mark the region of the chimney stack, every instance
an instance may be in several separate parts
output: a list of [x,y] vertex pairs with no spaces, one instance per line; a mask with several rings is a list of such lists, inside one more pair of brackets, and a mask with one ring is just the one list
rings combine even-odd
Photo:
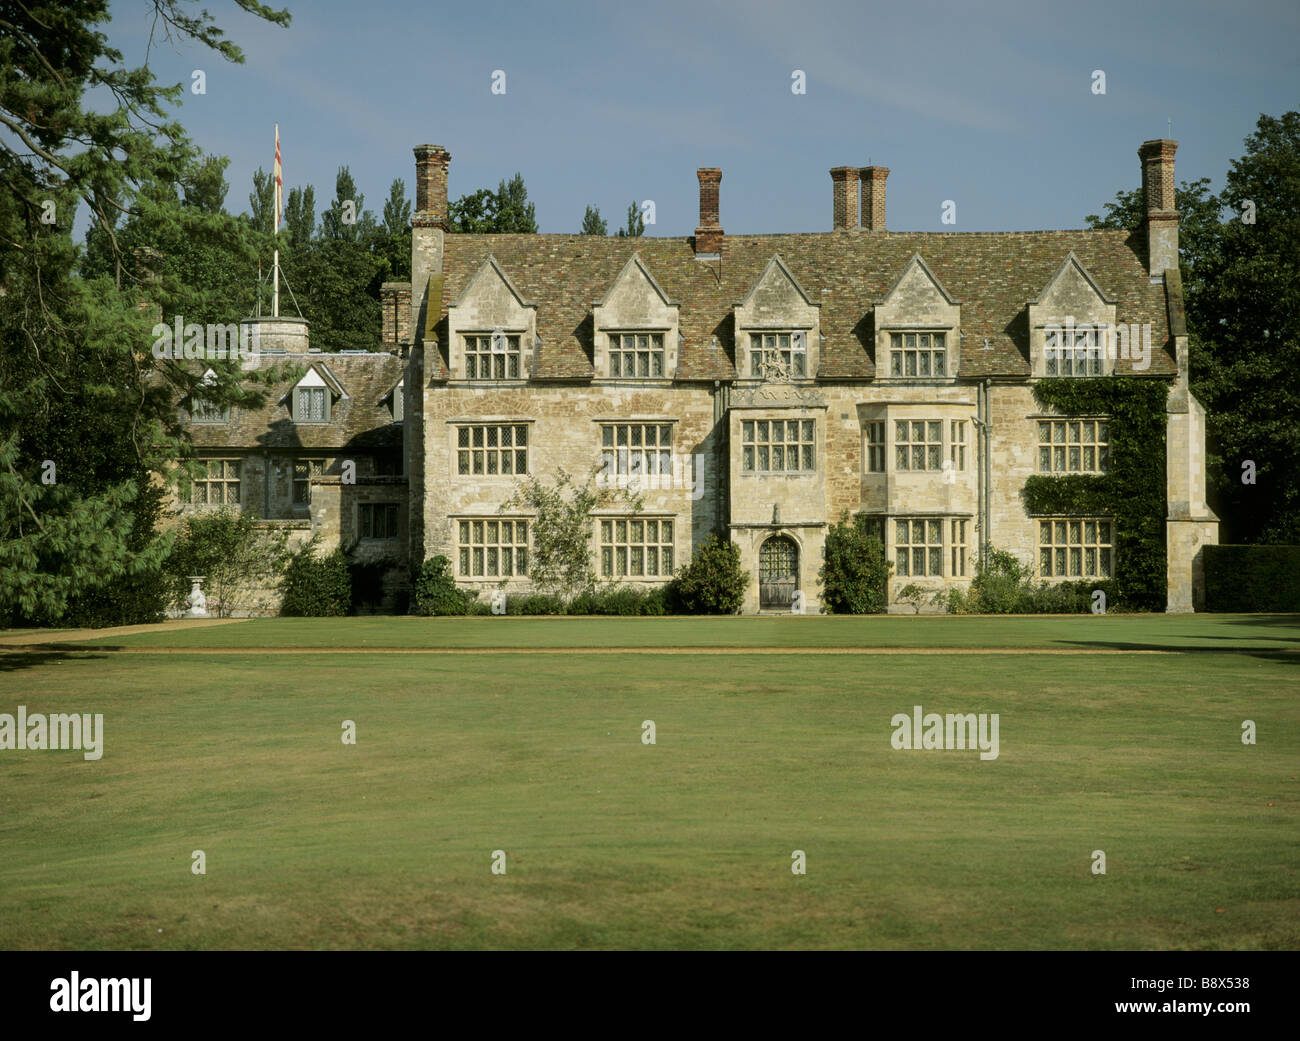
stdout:
[[415,219],[425,226],[437,226],[448,229],[447,170],[451,156],[445,149],[437,145],[426,144],[414,147],[416,162],[416,186]]
[[860,208],[859,189],[860,169],[855,167],[841,166],[829,170],[833,183],[833,230],[854,229],[859,226],[859,212]]
[[865,230],[882,232],[886,230],[886,182],[890,169],[882,166],[868,166],[861,169],[861,176],[865,191],[862,200],[862,226]]
[[719,187],[723,172],[718,168],[698,168],[697,173],[699,185],[700,226],[696,228],[694,248],[697,256],[708,255],[721,255],[724,233],[719,221]]
[[1177,269],[1179,264],[1178,225],[1179,216],[1175,204],[1174,158],[1178,143],[1170,139],[1152,139],[1144,142],[1138,152],[1142,164],[1149,273],[1151,277],[1162,276],[1167,269]]

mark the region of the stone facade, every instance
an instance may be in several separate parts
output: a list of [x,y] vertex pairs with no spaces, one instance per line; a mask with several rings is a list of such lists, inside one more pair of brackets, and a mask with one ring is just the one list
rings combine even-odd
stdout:
[[[1148,221],[1138,232],[896,233],[884,228],[886,167],[832,169],[832,229],[826,233],[729,236],[719,219],[720,169],[699,169],[700,219],[695,237],[618,239],[573,235],[466,235],[449,232],[446,192],[449,152],[435,145],[418,146],[411,282],[383,285],[381,349],[365,363],[328,356],[321,378],[356,401],[361,380],[371,426],[340,433],[311,482],[310,520],[328,543],[371,558],[391,551],[413,566],[437,554],[449,558],[458,582],[483,594],[527,591],[532,517],[505,505],[526,475],[551,483],[562,470],[581,480],[589,473],[641,495],[640,511],[615,506],[592,517],[592,550],[598,571],[611,582],[661,584],[715,531],[735,542],[752,580],[743,610],[819,610],[819,575],[827,528],[848,515],[873,521],[896,568],[890,599],[910,583],[932,592],[969,583],[982,545],[1008,550],[1050,579],[1105,579],[1123,571],[1109,519],[1029,516],[1022,491],[1033,474],[1102,472],[1109,416],[1059,416],[1035,402],[1034,383],[1046,377],[1123,375],[1167,382],[1168,610],[1198,607],[1199,549],[1217,540],[1217,522],[1204,501],[1204,412],[1187,387],[1187,351],[1171,187],[1175,141],[1153,141],[1141,148]],[[364,545],[359,510],[399,502],[404,516],[387,546]],[[341,460],[369,436],[376,460],[400,448],[401,476],[362,466],[350,485],[337,472]],[[278,457],[265,438],[284,418],[267,414],[260,435],[243,441],[252,488]],[[271,513],[299,515],[278,469],[263,495]],[[1061,346],[1100,347],[1093,355],[1061,355]],[[1119,350],[1100,330],[1124,330]]]

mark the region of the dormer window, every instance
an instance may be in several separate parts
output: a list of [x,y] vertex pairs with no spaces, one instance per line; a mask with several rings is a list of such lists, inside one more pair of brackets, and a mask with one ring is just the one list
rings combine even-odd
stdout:
[[[230,417],[230,406],[219,406],[195,394],[190,398],[190,416],[193,423],[215,424],[228,422]],[[201,378],[200,385],[205,387],[214,386],[217,382],[217,377],[214,370],[208,369]]]
[[1068,325],[1064,327],[1047,327],[1044,334],[1044,371],[1047,376],[1078,377],[1103,375],[1102,330],[1092,325],[1072,327]]
[[230,406],[219,406],[200,398],[191,398],[191,418],[194,423],[216,424],[229,422],[230,416]]
[[293,411],[294,421],[300,423],[328,423],[330,418],[330,400],[328,389],[323,386],[299,386],[293,392]]
[[750,334],[750,375],[757,377],[768,377],[772,375],[783,374],[791,378],[804,378],[807,372],[807,342],[805,332],[767,332]]
[[484,335],[469,335],[465,337],[465,352],[466,378],[470,380],[500,380],[520,378],[520,337],[515,335],[494,334]]
[[946,377],[946,335],[941,332],[893,332],[890,339],[890,375],[897,377]]
[[665,373],[665,360],[664,337],[662,333],[610,333],[609,338],[609,373],[611,377],[633,377],[662,378]]

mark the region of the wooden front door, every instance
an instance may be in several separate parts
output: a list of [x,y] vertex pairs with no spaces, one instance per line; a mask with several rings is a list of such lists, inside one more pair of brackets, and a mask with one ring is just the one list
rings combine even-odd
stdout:
[[760,550],[759,571],[760,609],[789,610],[792,604],[794,593],[798,586],[798,549],[793,540],[785,536],[775,536],[765,541]]

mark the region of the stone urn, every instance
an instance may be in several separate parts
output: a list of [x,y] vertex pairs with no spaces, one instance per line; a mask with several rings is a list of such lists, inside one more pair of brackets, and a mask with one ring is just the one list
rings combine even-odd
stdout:
[[208,618],[206,607],[206,597],[200,586],[205,576],[188,576],[193,585],[189,597],[190,607],[187,613],[187,617],[196,618]]

